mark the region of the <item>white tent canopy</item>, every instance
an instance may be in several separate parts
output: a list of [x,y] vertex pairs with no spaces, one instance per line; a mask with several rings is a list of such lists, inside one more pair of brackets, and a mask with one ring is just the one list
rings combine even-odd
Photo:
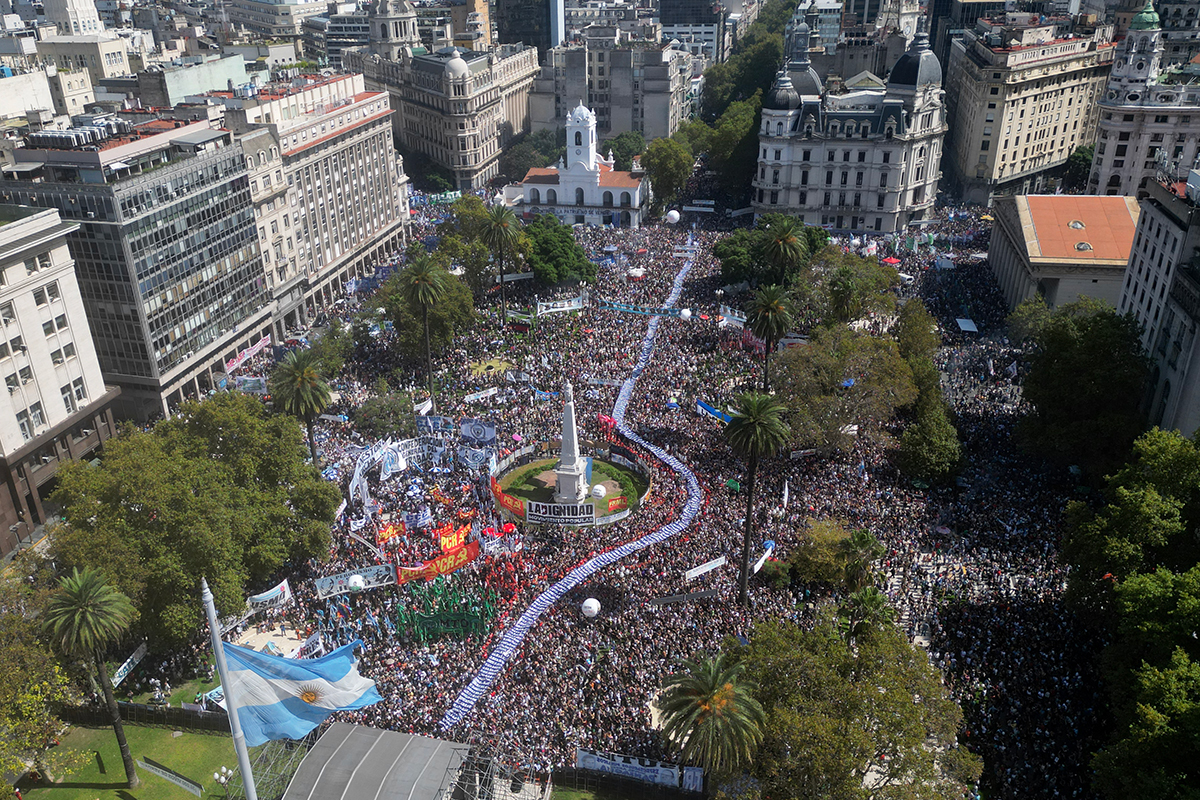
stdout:
[[960,331],[967,333],[979,333],[977,326],[971,319],[961,318],[957,318],[956,322]]

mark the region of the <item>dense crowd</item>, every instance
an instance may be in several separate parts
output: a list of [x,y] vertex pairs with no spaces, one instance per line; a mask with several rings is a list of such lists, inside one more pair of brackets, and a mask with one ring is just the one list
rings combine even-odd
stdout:
[[[701,480],[705,504],[697,523],[671,542],[644,550],[580,587],[544,615],[483,702],[458,727],[441,732],[438,721],[487,656],[495,639],[547,587],[589,557],[663,526],[679,513],[684,486],[670,470],[657,467],[646,505],[620,523],[577,531],[527,530],[518,522],[509,541],[442,580],[468,598],[497,598],[488,634],[421,643],[396,619],[424,589],[411,585],[318,600],[312,580],[382,560],[369,542],[385,525],[427,514],[428,522],[384,543],[382,556],[404,567],[438,555],[431,528],[468,521],[477,540],[504,528],[485,474],[448,457],[457,445],[451,436],[438,470],[428,461],[382,483],[375,469],[369,479],[372,507],[347,491],[357,456],[371,442],[348,421],[321,421],[318,440],[327,477],[339,483],[349,502],[336,523],[330,559],[295,576],[291,623],[308,633],[320,630],[327,645],[364,640],[363,672],[377,680],[384,702],[342,718],[387,728],[459,739],[478,733],[494,739],[521,764],[541,772],[574,762],[576,746],[653,757],[665,757],[649,705],[663,677],[696,651],[713,651],[730,635],[747,635],[757,619],[812,619],[804,588],[754,582],[748,609],[735,603],[744,498],[726,484],[743,478],[743,463],[724,442],[720,421],[693,413],[697,399],[723,409],[760,374],[761,364],[737,327],[720,318],[719,268],[710,252],[726,221],[702,216],[692,225],[577,230],[578,239],[600,272],[582,313],[547,313],[523,336],[501,328],[495,299],[490,297],[474,330],[463,333],[437,361],[437,416],[480,418],[496,426],[498,457],[533,443],[553,447],[561,421],[561,388],[573,383],[582,438],[599,453],[612,443],[601,423],[638,354],[648,316],[597,309],[600,299],[657,308],[687,257],[695,258],[678,306],[692,310],[690,319],[664,317],[652,360],[637,382],[626,420],[631,428],[685,462]],[[944,335],[938,361],[969,464],[958,486],[935,491],[901,480],[878,443],[863,442],[837,457],[774,458],[761,466],[755,557],[771,539],[782,559],[804,535],[806,520],[835,519],[870,530],[887,546],[879,578],[901,612],[900,623],[928,651],[966,711],[965,742],[987,757],[985,779],[998,797],[1074,797],[1086,794],[1084,773],[1095,682],[1085,666],[1085,647],[1060,601],[1064,576],[1054,560],[1063,501],[1071,487],[1017,453],[1011,438],[1020,409],[1020,353],[1003,339],[1004,308],[978,252],[986,251],[989,226],[971,211],[954,209],[922,230],[918,244],[882,237],[838,243],[898,259],[897,269],[914,279],[902,292],[925,300]],[[393,359],[386,332],[335,381],[338,398],[328,414],[348,417],[381,375],[420,387],[424,374]],[[509,288],[511,305],[575,297],[580,287],[538,290],[529,282]],[[715,599],[656,606],[650,599],[715,587]],[[685,570],[723,555],[729,564],[689,583]],[[578,604],[589,596],[600,600],[603,612],[593,620],[582,616]],[[438,213],[424,209],[416,235],[430,235]],[[469,403],[465,396],[495,386],[497,394]],[[955,322],[973,319],[981,333],[969,336]],[[351,297],[338,312],[347,319],[359,302]],[[780,492],[786,480],[791,490],[786,508]]]

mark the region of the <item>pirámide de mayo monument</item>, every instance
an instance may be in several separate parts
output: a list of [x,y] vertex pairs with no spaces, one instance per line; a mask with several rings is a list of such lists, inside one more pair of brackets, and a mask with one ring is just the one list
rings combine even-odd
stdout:
[[570,382],[566,382],[564,388],[564,403],[560,460],[556,470],[556,490],[554,496],[555,502],[561,504],[578,504],[586,498],[589,490],[586,473],[586,460],[580,455],[573,392],[573,388]]

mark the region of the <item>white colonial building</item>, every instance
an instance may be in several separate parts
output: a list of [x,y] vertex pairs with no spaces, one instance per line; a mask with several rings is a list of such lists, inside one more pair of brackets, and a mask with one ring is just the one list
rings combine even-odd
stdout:
[[867,72],[848,81],[844,94],[827,92],[809,60],[810,32],[806,23],[799,24],[790,47],[792,57],[785,71],[781,71],[763,106],[758,169],[754,177],[752,204],[756,214],[776,212],[792,214],[807,224],[836,230],[894,232],[932,213],[937,190],[946,124],[941,67],[928,45],[927,33],[918,31],[909,50],[896,62],[885,84]]
[[554,167],[530,169],[519,187],[519,201],[525,214],[552,213],[566,224],[612,225],[639,228],[649,202],[649,182],[640,174],[615,170],[611,159],[602,159],[597,150],[596,115],[581,103],[567,117],[567,155]]

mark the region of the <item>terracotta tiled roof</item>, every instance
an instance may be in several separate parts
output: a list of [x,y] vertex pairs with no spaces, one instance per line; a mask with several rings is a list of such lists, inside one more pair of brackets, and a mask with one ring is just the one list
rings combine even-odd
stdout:
[[[600,186],[610,188],[635,189],[641,187],[642,179],[634,176],[630,172],[622,171],[617,171],[601,163],[599,181]],[[559,185],[559,174],[557,168],[552,167],[544,168],[531,168],[521,183],[526,184],[549,185]]]
[[1031,195],[1017,199],[1026,201],[1033,231],[1026,233],[1030,256],[1057,260],[1086,261],[1127,261],[1135,234],[1139,210],[1136,199],[1116,196]]
[[544,185],[558,185],[559,179],[557,168],[531,168],[526,175],[522,183],[526,183]]

